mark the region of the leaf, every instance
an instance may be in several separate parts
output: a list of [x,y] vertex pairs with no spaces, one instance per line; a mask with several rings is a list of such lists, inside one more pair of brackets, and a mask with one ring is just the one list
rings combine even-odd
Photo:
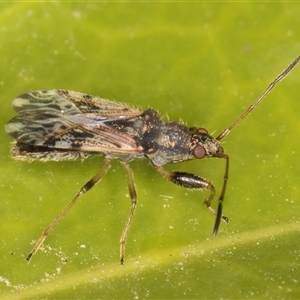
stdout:
[[[34,242],[77,192],[104,164],[100,156],[85,161],[34,163],[13,161],[9,155],[10,137],[1,131],[1,172],[0,205],[2,221],[0,232],[0,287],[2,299],[43,298],[98,298],[122,299],[135,298],[165,299],[212,298],[299,298],[299,193],[297,184],[300,170],[298,166],[299,106],[298,100],[300,75],[299,66],[267,96],[267,98],[221,143],[230,158],[230,174],[223,212],[232,221],[223,225],[216,239],[211,237],[214,220],[202,204],[208,192],[189,191],[173,185],[160,176],[146,160],[132,161],[139,201],[126,246],[126,259],[124,267],[118,265],[119,240],[130,206],[124,171],[116,160],[104,179],[77,203],[46,240],[44,246],[28,264],[25,259]],[[1,127],[15,115],[10,104],[15,97],[30,90],[62,88],[100,96],[145,109],[152,107],[173,121],[182,119],[189,126],[205,127],[216,136],[233,122],[260,94],[267,86],[299,53],[299,6],[293,3],[271,2],[210,3],[92,2],[79,3],[55,2],[9,2],[1,4],[0,35],[1,73]],[[211,180],[220,194],[225,165],[223,160],[201,160],[165,167],[194,173]]]

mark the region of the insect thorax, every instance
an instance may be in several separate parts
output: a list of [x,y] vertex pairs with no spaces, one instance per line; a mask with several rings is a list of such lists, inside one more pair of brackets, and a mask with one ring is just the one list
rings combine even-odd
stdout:
[[138,141],[143,150],[141,151],[152,161],[154,165],[159,166],[169,163],[174,163],[186,160],[189,158],[190,136],[189,129],[185,126],[177,122],[172,122],[164,123],[161,119],[156,111],[149,109],[143,113],[144,125],[144,130]]
[[[168,163],[177,163],[191,159],[215,156],[217,153],[223,153],[223,149],[220,145],[219,141],[209,135],[205,129],[190,128],[178,122],[170,122],[164,123],[160,118],[157,112],[151,109],[149,109],[143,113],[142,117],[143,121],[143,131],[138,140],[144,154],[149,157],[155,166],[161,166]],[[203,150],[203,156],[198,158],[197,153],[193,151],[197,146],[200,146]]]

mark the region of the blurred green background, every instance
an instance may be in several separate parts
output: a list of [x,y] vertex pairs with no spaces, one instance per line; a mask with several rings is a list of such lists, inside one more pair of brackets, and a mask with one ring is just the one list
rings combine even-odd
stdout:
[[[229,225],[223,224],[216,239],[211,236],[214,220],[203,205],[207,192],[189,191],[168,182],[157,173],[146,160],[132,161],[139,201],[127,242],[125,267],[118,266],[119,240],[130,206],[124,171],[117,161],[99,184],[82,198],[46,240],[43,249],[28,263],[24,260],[34,242],[85,182],[101,168],[104,159],[95,157],[82,162],[19,162],[11,159],[9,151],[11,139],[4,131],[4,124],[15,115],[10,104],[17,95],[31,90],[61,88],[78,91],[144,108],[152,107],[171,120],[182,120],[190,126],[203,126],[215,136],[232,123],[259,95],[266,87],[300,52],[300,4],[290,2],[233,3],[185,2],[116,2],[52,3],[15,2],[0,4],[0,45],[1,67],[0,77],[1,105],[0,205],[1,211],[0,246],[0,298],[48,299],[87,298],[132,299],[249,298],[300,299],[299,183],[300,87],[300,65],[221,143],[230,157],[230,175],[223,213],[231,219]],[[212,180],[220,193],[225,161],[213,159],[169,166],[165,168],[191,172]]]

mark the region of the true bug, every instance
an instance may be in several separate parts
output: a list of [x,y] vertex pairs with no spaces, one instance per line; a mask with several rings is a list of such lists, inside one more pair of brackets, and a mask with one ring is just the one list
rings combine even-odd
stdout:
[[[108,170],[112,159],[119,159],[126,171],[129,191],[131,199],[131,208],[120,239],[120,264],[124,263],[126,239],[137,202],[137,196],[132,172],[128,162],[134,159],[148,157],[157,171],[172,182],[185,188],[210,190],[210,196],[203,202],[216,217],[213,229],[213,236],[217,234],[221,220],[228,222],[228,218],[222,215],[222,205],[225,194],[229,170],[229,158],[220,145],[220,141],[250,113],[274,87],[276,83],[282,80],[295,66],[300,60],[299,55],[287,68],[273,80],[259,98],[231,125],[215,138],[208,134],[207,130],[203,128],[188,127],[178,122],[164,122],[155,110],[149,109],[143,111],[115,102],[81,93],[64,90],[40,90],[22,94],[13,101],[13,107],[18,114],[5,125],[5,131],[15,139],[12,150],[12,154],[15,159],[48,161],[71,160],[79,158],[84,159],[90,156],[103,154],[105,158],[104,167],[82,187],[72,200],[44,232],[27,257],[28,261],[37,252],[47,236],[59,222],[82,194],[86,193],[90,189],[101,179]],[[194,174],[182,172],[164,170],[163,165],[171,163],[178,163],[193,159],[200,159],[206,157],[213,157],[225,159],[225,171],[222,190],[219,197],[217,211],[210,206],[215,194],[215,188],[211,182]]]

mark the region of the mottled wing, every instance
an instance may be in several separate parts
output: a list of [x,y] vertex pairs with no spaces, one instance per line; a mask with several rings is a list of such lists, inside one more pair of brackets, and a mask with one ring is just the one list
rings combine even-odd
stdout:
[[23,94],[22,94],[15,99],[12,104],[14,110],[20,114],[21,112],[42,111],[46,110],[49,111],[58,112],[66,115],[70,115],[88,113],[96,113],[100,116],[107,119],[111,118],[128,117],[136,116],[142,113],[139,110],[132,108],[120,103],[105,99],[99,97],[77,92],[65,90],[38,90]]
[[20,144],[41,147],[44,149],[55,149],[109,154],[113,157],[133,154],[139,152],[135,137],[121,131],[117,128],[105,125],[107,121],[134,119],[140,116],[143,112],[118,103],[97,97],[75,92],[63,90],[40,90],[22,94],[13,101],[13,107],[19,114],[6,124],[5,130],[9,134]]

